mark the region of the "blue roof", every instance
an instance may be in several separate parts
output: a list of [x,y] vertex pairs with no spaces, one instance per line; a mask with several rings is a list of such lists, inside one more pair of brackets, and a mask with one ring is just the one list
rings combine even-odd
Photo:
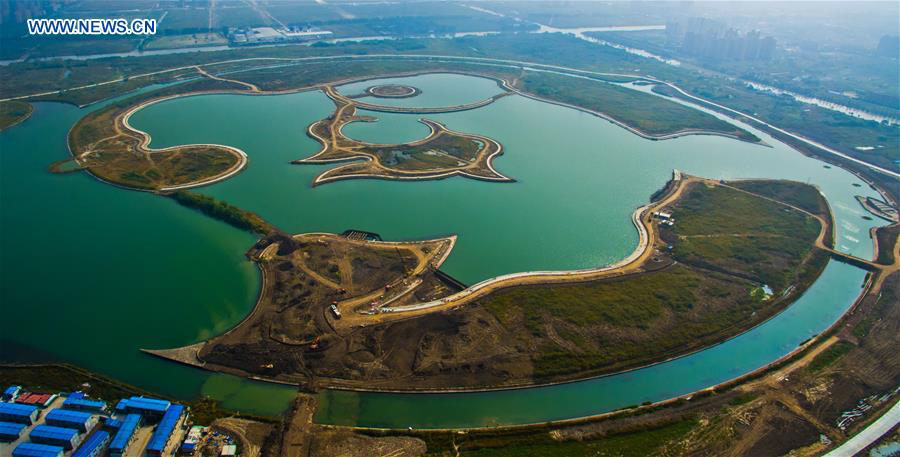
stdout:
[[110,428],[114,428],[118,429],[119,428],[123,425],[123,421],[121,420],[117,420],[109,418],[106,418],[104,425]]
[[159,413],[163,413],[168,409],[171,404],[169,401],[143,397],[131,397],[128,401],[126,407],[130,409],[135,409]]
[[151,451],[162,452],[184,410],[184,406],[175,404],[171,406],[166,412],[153,434],[146,448],[147,451]]
[[57,421],[78,424],[84,424],[88,422],[92,416],[90,413],[59,409],[52,409],[46,416],[46,420],[51,421]]
[[18,436],[25,427],[25,425],[16,423],[4,422],[0,422],[0,434],[10,436],[8,435],[13,435]]
[[141,416],[137,414],[129,414],[123,421],[123,423],[114,437],[110,445],[110,450],[124,450],[139,424]]
[[4,403],[0,402],[0,413],[4,414],[24,416],[29,416],[38,409],[36,406],[31,405],[27,405],[12,403]]
[[71,393],[68,397],[70,399],[77,399],[75,400],[83,399],[85,395],[83,392],[73,392],[75,393]]
[[96,449],[105,445],[109,441],[110,437],[109,433],[105,431],[98,431],[93,434],[73,453],[71,457],[85,457],[91,455]]
[[127,406],[128,406],[128,401],[127,399],[123,399],[116,403],[117,404],[115,408],[117,411],[124,411]]
[[17,391],[21,389],[21,387],[19,386],[14,385],[9,387],[4,391],[4,395],[11,396],[18,392]]
[[78,408],[93,409],[102,409],[106,407],[106,402],[86,400],[82,398],[74,398],[70,396],[63,404],[64,407]]
[[41,438],[59,440],[70,440],[79,434],[78,430],[52,426],[42,424],[37,426],[32,429],[29,435],[33,440],[36,438]]
[[14,457],[56,457],[63,454],[63,448],[58,446],[52,446],[26,442],[21,444],[14,449],[12,455]]

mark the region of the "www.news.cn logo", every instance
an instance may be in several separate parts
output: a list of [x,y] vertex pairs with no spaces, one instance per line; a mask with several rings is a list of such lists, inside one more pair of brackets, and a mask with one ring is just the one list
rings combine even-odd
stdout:
[[28,19],[27,23],[29,34],[34,35],[152,35],[156,34],[157,19],[136,19],[129,21],[125,19]]

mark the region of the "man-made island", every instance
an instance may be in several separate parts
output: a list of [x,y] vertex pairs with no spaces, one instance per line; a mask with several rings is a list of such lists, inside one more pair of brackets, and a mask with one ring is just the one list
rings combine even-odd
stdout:
[[440,390],[500,388],[570,380],[622,371],[676,357],[725,340],[770,318],[798,297],[816,279],[830,256],[851,260],[831,248],[831,216],[823,197],[811,185],[782,181],[714,181],[676,173],[674,179],[658,193],[656,201],[635,211],[635,223],[642,237],[636,252],[620,263],[591,270],[511,274],[466,287],[438,270],[452,247],[452,239],[398,245],[315,234],[292,236],[274,234],[262,239],[247,254],[258,262],[265,279],[258,302],[249,317],[225,334],[185,348],[149,351],[157,355],[208,369],[302,385],[310,389],[337,387],[370,390]]
[[[385,145],[365,143],[348,138],[342,134],[343,127],[350,122],[373,122],[378,120],[370,116],[358,116],[357,111],[358,102],[342,95],[329,85],[322,89],[335,103],[337,108],[334,114],[328,118],[310,125],[307,131],[309,135],[322,143],[322,148],[316,155],[293,162],[299,164],[310,163],[315,164],[359,160],[364,160],[325,171],[315,178],[313,185],[344,179],[357,178],[374,178],[403,180],[418,179],[437,179],[457,175],[489,181],[513,181],[495,170],[491,163],[494,157],[502,154],[503,148],[498,142],[484,136],[454,132],[437,122],[425,119],[419,119],[432,130],[426,138],[412,143]],[[411,108],[380,107],[397,112],[423,112],[423,110]],[[469,109],[469,106],[447,107],[447,111]],[[483,106],[484,102],[478,102],[477,107]],[[369,104],[367,109],[374,108]]]
[[378,98],[408,98],[416,96],[420,94],[421,90],[415,87],[403,85],[390,84],[386,85],[372,86],[366,89],[366,95]]
[[[55,163],[49,168],[56,172],[84,169],[104,182],[136,190],[169,191],[206,185],[226,179],[240,172],[249,162],[244,152],[230,146],[210,144],[186,145],[156,150],[149,148],[151,137],[128,124],[131,115],[146,106],[179,97],[220,94],[269,95],[321,90],[335,101],[335,115],[309,126],[308,133],[323,143],[323,149],[313,156],[294,163],[319,163],[325,161],[358,161],[324,172],[314,180],[314,185],[346,178],[413,179],[435,179],[458,175],[491,181],[512,181],[491,166],[491,160],[503,152],[502,145],[484,136],[452,131],[435,121],[421,120],[433,130],[427,139],[413,143],[396,145],[373,145],[351,140],[341,134],[340,127],[351,121],[374,121],[372,117],[357,116],[356,110],[423,114],[448,112],[479,108],[513,93],[567,106],[605,118],[645,138],[664,139],[697,134],[720,135],[751,142],[760,141],[755,136],[713,116],[662,98],[614,85],[620,81],[590,81],[502,66],[492,67],[456,62],[397,60],[379,61],[313,62],[301,61],[272,66],[269,59],[249,59],[235,62],[216,63],[180,69],[178,77],[187,81],[114,102],[85,116],[70,131],[68,142],[73,159],[68,163]],[[345,97],[334,89],[341,84],[377,78],[451,72],[494,79],[503,92],[487,99],[459,106],[401,108],[360,101],[370,92]],[[392,87],[382,88],[381,93],[407,93],[412,88]],[[614,97],[616,103],[598,105],[596,99]],[[556,90],[547,90],[561,81],[566,82]],[[622,81],[640,79],[633,76]]]

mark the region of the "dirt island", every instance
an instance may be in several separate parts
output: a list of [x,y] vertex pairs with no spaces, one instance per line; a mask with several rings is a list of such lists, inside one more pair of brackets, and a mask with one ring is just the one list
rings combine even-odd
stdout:
[[800,195],[799,200],[787,203],[742,189],[750,183],[713,181],[677,173],[652,203],[638,209],[634,218],[642,239],[634,254],[616,265],[565,272],[516,273],[467,287],[438,270],[452,249],[455,237],[408,243],[391,243],[370,239],[327,234],[267,235],[247,253],[260,264],[264,279],[259,301],[250,316],[227,333],[186,348],[150,351],[154,354],[204,368],[300,385],[312,390],[329,387],[375,390],[427,390],[500,388],[570,380],[621,371],[683,355],[732,337],[764,321],[792,303],[818,276],[830,257],[842,255],[828,248],[831,218],[823,197],[813,188],[801,183],[777,182],[787,195]]

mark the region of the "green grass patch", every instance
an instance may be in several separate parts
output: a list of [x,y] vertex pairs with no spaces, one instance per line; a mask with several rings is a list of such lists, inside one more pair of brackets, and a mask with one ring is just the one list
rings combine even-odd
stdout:
[[855,347],[853,344],[845,341],[839,341],[815,357],[807,367],[809,371],[816,372],[820,371],[830,366],[836,362],[842,357]]
[[798,207],[814,214],[825,216],[828,212],[827,204],[817,189],[810,185],[798,182],[790,181],[760,180],[746,180],[742,181],[728,182],[731,186]]
[[[698,275],[686,270],[674,270],[645,275],[639,280],[628,280],[586,283],[548,287],[544,286],[520,287],[500,293],[487,302],[487,308],[503,320],[509,311],[518,308],[524,310],[529,327],[538,328],[543,322],[541,310],[577,325],[604,323],[616,326],[641,326],[659,316],[664,308],[690,308],[696,300],[694,290],[701,280]],[[676,284],[682,285],[678,287],[671,287]]]
[[[689,189],[672,211],[676,221],[672,236],[668,237],[675,246],[674,255],[680,261],[705,268],[738,274],[771,287],[776,294],[797,281],[801,265],[813,249],[815,240],[820,230],[820,224],[815,218],[781,204],[722,186],[709,187],[698,184]],[[802,189],[801,193],[817,199],[805,203],[813,209],[818,197],[817,191],[811,186],[797,183],[783,188]]]
[[501,442],[502,446],[468,450],[464,444],[460,455],[470,457],[543,457],[549,456],[564,457],[592,456],[627,457],[643,457],[657,453],[670,444],[677,442],[697,426],[697,420],[689,419],[646,430],[636,431],[593,440],[556,442],[546,432],[530,438],[521,437],[515,441]]
[[737,135],[741,138],[751,141],[758,141],[758,138],[746,131],[704,112],[652,95],[602,81],[572,77],[549,73],[527,72],[521,80],[521,86],[524,91],[545,98],[607,114],[628,125],[651,135],[665,135],[688,129],[698,129]]
[[761,233],[805,238],[813,241],[819,232],[818,222],[803,214],[773,202],[758,198],[748,194],[720,186],[699,190],[701,185],[695,185],[678,203],[675,215],[678,221],[676,226],[678,235],[686,236],[728,234],[748,234]]

